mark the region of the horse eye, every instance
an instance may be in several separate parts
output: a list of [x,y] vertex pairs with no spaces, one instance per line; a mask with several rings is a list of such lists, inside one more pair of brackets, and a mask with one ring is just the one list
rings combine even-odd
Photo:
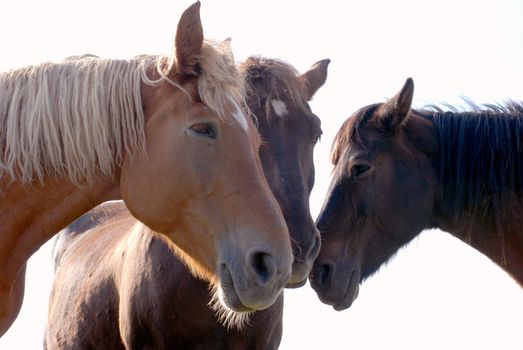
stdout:
[[216,138],[216,132],[214,128],[211,124],[205,123],[197,123],[199,124],[195,124],[190,127],[190,130],[197,134],[201,136],[212,138]]
[[350,177],[355,178],[362,178],[369,174],[371,169],[372,169],[370,165],[361,163],[359,164],[353,164],[350,169]]

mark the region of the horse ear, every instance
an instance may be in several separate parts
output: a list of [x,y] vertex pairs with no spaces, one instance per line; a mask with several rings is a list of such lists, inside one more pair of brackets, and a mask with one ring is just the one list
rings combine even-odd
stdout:
[[184,11],[178,24],[175,41],[175,51],[177,63],[176,73],[180,73],[186,75],[196,75],[198,72],[198,59],[203,43],[203,30],[200,17],[200,2],[198,1]]
[[299,76],[303,82],[305,87],[305,91],[307,95],[307,100],[310,101],[318,89],[325,83],[327,76],[327,69],[331,59],[325,59],[316,63],[306,72]]
[[387,128],[394,130],[402,125],[406,122],[412,104],[414,89],[414,84],[412,78],[408,78],[399,92],[382,106],[380,112],[380,118],[382,123],[384,123]]

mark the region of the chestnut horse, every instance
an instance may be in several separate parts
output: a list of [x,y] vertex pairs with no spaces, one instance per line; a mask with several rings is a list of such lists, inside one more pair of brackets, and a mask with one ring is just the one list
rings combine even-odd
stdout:
[[523,286],[523,104],[512,102],[505,105],[489,105],[482,107],[471,104],[471,112],[446,111],[436,108],[417,110],[411,109],[414,88],[412,80],[408,79],[399,93],[389,101],[368,106],[359,110],[343,124],[335,139],[332,155],[334,169],[332,181],[322,210],[316,222],[322,236],[322,247],[310,277],[312,285],[321,300],[339,310],[348,308],[357,296],[360,283],[375,272],[403,246],[425,229],[436,228],[449,232],[488,257],[511,275],[519,284]]
[[[81,217],[59,235],[55,247],[56,276],[51,296],[46,341],[48,349],[81,348],[114,349],[132,348],[177,349],[269,349],[278,347],[282,333],[283,293],[271,308],[248,315],[234,313],[215,303],[207,282],[193,277],[182,262],[173,253],[172,245],[161,236],[150,232],[137,232],[129,229],[136,220],[130,216],[122,202],[107,202]],[[278,60],[250,57],[242,67],[249,85],[248,106],[256,113],[263,142],[260,152],[264,171],[280,204],[298,253],[296,260],[308,261],[314,259],[319,249],[317,238],[318,234],[309,211],[308,197],[314,183],[313,148],[321,134],[320,121],[310,110],[307,102],[325,81],[329,60],[320,61],[305,73],[300,75],[289,65]],[[299,271],[310,269],[299,266]]]
[[[43,243],[81,215],[102,202],[112,199],[123,199],[132,214],[149,227],[164,234],[185,252],[184,257],[203,274],[220,284],[226,301],[232,309],[249,310],[266,308],[274,302],[289,279],[293,259],[287,228],[280,209],[266,182],[258,155],[261,140],[253,123],[242,111],[245,97],[244,80],[235,65],[227,42],[215,45],[204,42],[198,1],[184,12],[179,22],[172,57],[142,56],[129,60],[107,60],[91,56],[24,68],[0,74],[0,336],[7,330],[16,317],[22,303],[26,261]],[[135,230],[149,230],[144,225]]]

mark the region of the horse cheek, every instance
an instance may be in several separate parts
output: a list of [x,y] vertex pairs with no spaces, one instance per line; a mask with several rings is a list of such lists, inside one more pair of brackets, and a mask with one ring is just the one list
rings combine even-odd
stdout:
[[123,200],[131,213],[138,219],[157,232],[168,233],[173,229],[171,219],[176,216],[178,202],[183,200],[182,193],[178,193],[178,188],[185,188],[184,184],[175,179],[178,175],[169,170],[168,160],[163,162],[158,161],[153,165],[152,158],[154,158],[154,154],[149,154],[145,155],[137,155],[131,160],[126,157],[122,168],[120,180],[120,188]]

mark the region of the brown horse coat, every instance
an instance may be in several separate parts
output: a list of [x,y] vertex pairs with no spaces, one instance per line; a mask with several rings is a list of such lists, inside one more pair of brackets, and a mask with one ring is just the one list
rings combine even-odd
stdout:
[[132,214],[147,226],[167,236],[185,251],[185,258],[221,290],[228,307],[238,310],[253,310],[266,308],[274,302],[289,279],[293,257],[287,228],[279,206],[266,181],[259,157],[260,137],[250,118],[240,108],[245,99],[244,79],[239,73],[227,43],[215,44],[204,42],[198,2],[188,8],[180,18],[171,56],[144,55],[127,60],[107,59],[85,56],[58,63],[45,63],[0,73],[0,336],[8,329],[18,314],[23,298],[26,260],[45,242],[84,213],[107,200],[123,199]]
[[374,273],[401,248],[425,229],[436,228],[446,231],[478,250],[511,275],[519,284],[523,284],[523,104],[512,102],[502,105],[478,106],[470,103],[471,111],[461,112],[436,108],[421,110],[411,109],[414,90],[413,80],[408,79],[401,90],[387,102],[363,107],[345,122],[336,136],[332,156],[334,166],[333,179],[317,222],[318,227],[322,233],[322,247],[311,274],[311,284],[322,301],[333,306],[337,310],[347,309],[358,295],[359,284]]
[[[46,340],[48,349],[88,348],[107,349],[139,348],[170,349],[276,349],[280,343],[282,331],[283,295],[270,308],[245,316],[222,309],[213,299],[208,283],[193,277],[186,267],[172,252],[179,250],[161,236],[137,224],[135,219],[130,216],[121,202],[103,204],[78,220],[60,235],[56,248],[56,275],[51,297]],[[251,89],[248,101],[250,109],[256,113],[260,132],[264,142],[260,154],[269,183],[281,206],[295,244],[294,249],[298,263],[296,284],[300,284],[319,248],[318,234],[309,213],[308,196],[314,183],[313,148],[321,133],[320,121],[310,110],[307,102],[326,79],[328,60],[320,61],[304,74],[298,75],[292,67],[280,61],[251,57],[243,66]],[[208,304],[214,302],[214,311]]]

